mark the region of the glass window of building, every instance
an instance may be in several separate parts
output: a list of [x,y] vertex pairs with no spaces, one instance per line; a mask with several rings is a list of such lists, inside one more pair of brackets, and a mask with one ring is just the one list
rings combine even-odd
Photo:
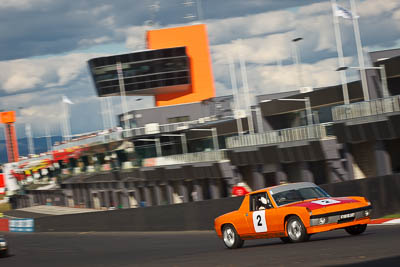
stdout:
[[180,117],[175,117],[169,118],[167,119],[168,123],[175,123],[189,121],[190,119],[190,117],[188,116],[178,116]]

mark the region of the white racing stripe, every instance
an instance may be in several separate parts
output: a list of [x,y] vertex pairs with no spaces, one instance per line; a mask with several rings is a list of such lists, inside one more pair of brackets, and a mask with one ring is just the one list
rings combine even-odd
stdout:
[[400,219],[395,219],[382,223],[387,225],[394,224],[400,224]]

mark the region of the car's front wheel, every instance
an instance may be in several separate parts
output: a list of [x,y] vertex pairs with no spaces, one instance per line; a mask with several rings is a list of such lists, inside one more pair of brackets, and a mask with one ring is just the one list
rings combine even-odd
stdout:
[[283,241],[294,243],[308,240],[309,236],[308,236],[304,225],[299,217],[295,216],[291,216],[287,221],[286,227],[287,235],[287,240],[286,237]]
[[352,235],[358,235],[362,233],[366,230],[367,226],[367,224],[362,224],[364,225],[358,225],[347,227],[345,228],[346,232]]
[[226,247],[230,249],[239,248],[243,246],[244,242],[237,233],[235,229],[232,225],[227,225],[223,227],[223,240]]

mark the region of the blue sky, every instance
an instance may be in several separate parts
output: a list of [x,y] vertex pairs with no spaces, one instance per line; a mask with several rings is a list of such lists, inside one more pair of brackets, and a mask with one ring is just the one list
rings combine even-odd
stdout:
[[[59,134],[62,118],[61,99],[64,94],[75,103],[71,107],[71,133],[81,133],[100,129],[104,127],[101,115],[100,100],[96,95],[87,67],[87,60],[96,57],[145,49],[145,31],[151,28],[148,21],[152,19],[156,28],[184,25],[195,21],[184,19],[189,14],[197,15],[196,5],[183,5],[184,0],[83,0],[79,1],[61,0],[0,0],[0,110],[17,110],[17,136],[25,137],[24,124],[31,122],[35,136],[43,136],[47,126],[53,135]],[[331,1],[273,0],[198,0],[203,14],[202,23],[207,23],[217,96],[231,94],[227,58],[240,52],[246,59],[250,88],[254,94],[271,93],[296,89],[296,76],[290,40],[296,37],[304,38],[299,44],[304,81],[307,86],[321,87],[339,83],[339,74],[334,71],[338,65],[332,19]],[[400,0],[356,0],[364,52],[400,47]],[[357,65],[356,49],[351,21],[341,19],[340,23],[346,64]],[[134,101],[136,97],[128,97],[129,109],[153,107],[153,99],[145,96],[142,101]],[[121,112],[119,97],[113,97],[113,115]],[[338,4],[350,9],[350,0],[338,0]],[[357,73],[348,72],[348,80],[358,79]],[[156,13],[148,7],[156,3],[159,7]],[[281,68],[276,67],[278,61],[284,62]],[[0,139],[4,136],[1,130]]]

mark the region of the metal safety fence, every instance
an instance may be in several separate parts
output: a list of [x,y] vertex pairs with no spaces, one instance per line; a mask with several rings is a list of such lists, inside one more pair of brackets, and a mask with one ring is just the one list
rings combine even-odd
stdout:
[[[228,160],[226,150],[217,150],[215,151],[207,151],[191,153],[180,154],[160,157],[148,159],[145,159],[153,166],[161,166],[166,165],[183,164],[187,163],[206,162],[214,161],[218,162]],[[145,162],[144,165],[151,166]]]
[[333,120],[336,121],[375,116],[383,114],[391,113],[396,112],[400,112],[400,96],[396,95],[391,97],[378,99],[368,101],[353,103],[353,104],[337,106],[332,108],[332,112]]
[[279,130],[269,131],[261,133],[244,135],[240,136],[235,136],[227,138],[226,142],[227,148],[243,147],[250,146],[270,144],[297,141],[313,139],[323,139],[331,136],[329,133],[329,127],[333,124],[329,123],[328,123],[314,125],[290,128]]

